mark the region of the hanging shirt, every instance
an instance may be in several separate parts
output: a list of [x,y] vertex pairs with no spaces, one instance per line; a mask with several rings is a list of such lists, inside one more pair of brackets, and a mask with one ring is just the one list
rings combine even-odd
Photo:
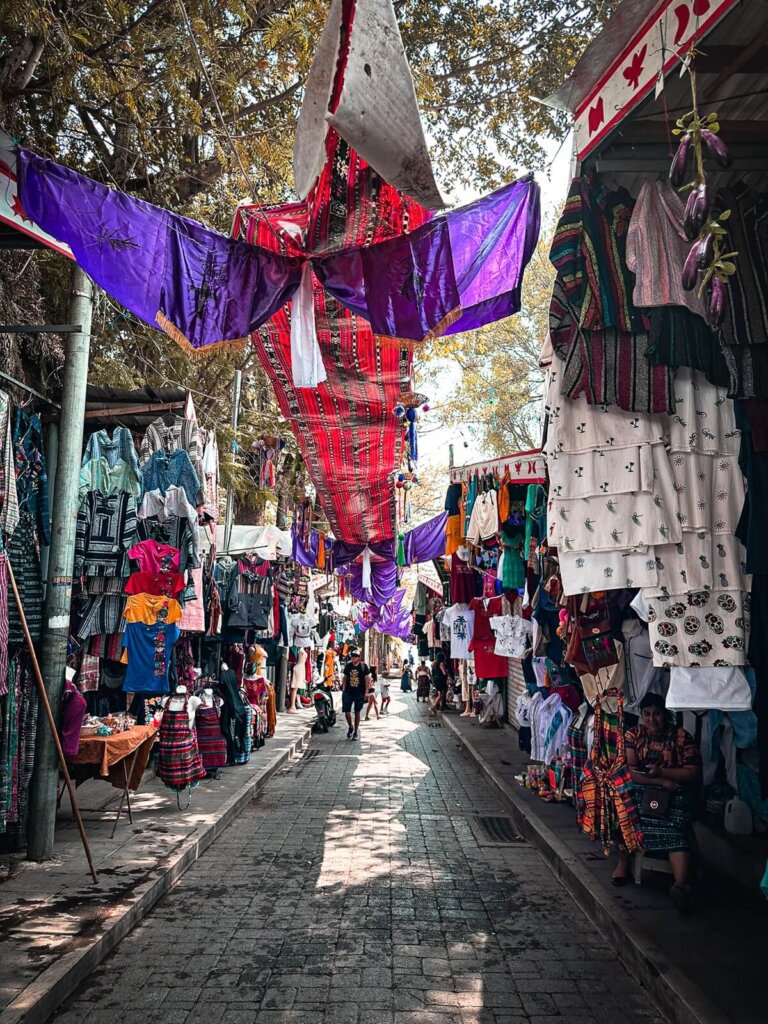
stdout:
[[131,595],[144,594],[174,598],[184,589],[185,585],[183,578],[179,573],[171,572],[140,571],[131,575],[126,583],[125,592]]
[[462,604],[456,604],[445,610],[441,626],[447,626],[450,632],[451,657],[460,660],[466,660],[469,656],[469,647],[474,631],[474,612]]
[[[200,436],[200,430],[197,421],[176,416],[170,423],[166,423],[163,417],[159,417],[148,426],[140,446],[139,459],[142,464],[149,462],[155,450],[169,454],[177,450],[184,450],[188,455],[201,487],[205,478],[205,470],[203,464],[203,449]],[[197,500],[194,494],[190,499],[193,503]]]
[[171,486],[181,486],[186,493],[188,501],[193,504],[197,501],[200,484],[198,476],[193,467],[188,454],[181,449],[173,451],[169,454],[164,451],[155,451],[143,468],[143,483],[145,492],[158,489],[164,495]]
[[111,439],[106,429],[99,430],[90,435],[85,448],[81,464],[84,465],[92,460],[105,458],[109,466],[114,466],[119,459],[132,466],[137,477],[141,476],[136,450],[130,430],[125,427],[118,426],[114,430]]
[[450,595],[453,602],[468,604],[476,595],[476,574],[474,568],[470,565],[455,552],[451,557],[450,582]]
[[177,600],[160,595],[152,595],[144,593],[139,593],[129,597],[126,603],[124,615],[127,623],[142,622],[150,625],[160,621],[171,623],[178,622],[182,613],[181,606]]
[[479,495],[474,503],[467,531],[467,539],[469,543],[476,544],[481,540],[486,540],[494,536],[499,531],[499,522],[497,500],[497,493],[492,490]]
[[179,572],[179,550],[153,540],[144,540],[130,548],[128,552],[129,558],[137,563],[140,572]]
[[160,522],[164,522],[173,515],[188,519],[196,528],[198,521],[198,514],[195,506],[189,502],[186,492],[182,487],[173,485],[163,493],[158,489],[144,492],[138,514],[140,518],[156,517]]
[[19,510],[31,513],[41,541],[46,544],[50,544],[50,521],[47,472],[42,435],[42,426],[39,416],[35,413],[30,413],[23,405],[15,409],[12,432],[15,461],[16,485]]
[[111,465],[105,458],[91,459],[82,465],[79,478],[79,495],[81,501],[87,492],[98,490],[105,494],[109,494],[124,491],[132,494],[138,499],[141,493],[141,481],[135,467],[120,458]]
[[9,396],[0,390],[0,529],[2,533],[0,544],[7,543],[19,522],[19,508],[16,481],[14,450],[11,425],[11,408]]
[[81,505],[77,518],[74,571],[75,576],[128,576],[126,552],[135,539],[137,522],[135,500],[133,496],[125,492],[105,496],[99,492],[89,492]]
[[531,646],[533,631],[533,623],[518,616],[508,615],[500,615],[490,617],[490,624],[496,636],[496,640],[494,653],[503,657],[511,657],[522,659],[525,655],[527,648]]
[[177,625],[163,621],[158,621],[151,625],[138,621],[127,623],[123,636],[123,645],[127,658],[127,669],[122,688],[125,692],[158,694],[169,692],[169,671],[173,648],[180,635],[180,631]]

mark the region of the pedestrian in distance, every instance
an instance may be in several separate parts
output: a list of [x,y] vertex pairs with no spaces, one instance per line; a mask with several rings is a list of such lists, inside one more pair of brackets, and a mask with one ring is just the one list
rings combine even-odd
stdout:
[[407,663],[404,663],[401,678],[401,682],[400,687],[402,692],[412,692],[412,675],[411,670]]
[[[361,712],[366,699],[368,688],[371,678],[369,667],[361,659],[361,655],[358,649],[352,648],[350,652],[350,657],[344,669],[342,688],[342,709],[347,720],[348,728],[347,738],[356,741],[359,737],[359,728]],[[354,711],[354,726],[353,723],[353,709]]]
[[417,702],[423,701],[424,703],[428,703],[430,694],[431,674],[424,659],[422,659],[419,666],[416,671],[416,679],[417,687],[416,696]]
[[436,692],[435,700],[429,711],[435,716],[438,710],[445,707],[445,703],[450,679],[450,674],[446,662],[444,653],[439,652],[432,666],[432,684]]

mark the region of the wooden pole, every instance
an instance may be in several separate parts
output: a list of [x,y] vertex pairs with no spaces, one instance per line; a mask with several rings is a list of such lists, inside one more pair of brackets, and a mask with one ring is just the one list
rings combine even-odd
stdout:
[[6,558],[7,571],[19,613],[20,620],[30,655],[40,695],[57,752],[60,769],[63,775],[92,876],[95,884],[99,882],[87,836],[80,812],[74,787],[67,766],[47,692],[45,687],[35,649],[32,640],[10,560]]

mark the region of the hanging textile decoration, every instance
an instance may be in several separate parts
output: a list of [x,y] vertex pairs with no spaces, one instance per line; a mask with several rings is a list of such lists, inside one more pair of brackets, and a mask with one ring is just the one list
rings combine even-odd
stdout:
[[[482,326],[519,311],[523,274],[537,243],[540,221],[539,189],[530,178],[515,181],[463,208],[433,215],[428,211],[442,205],[432,175],[410,77],[391,0],[333,0],[307,87],[296,146],[297,187],[304,201],[270,210],[246,205],[238,207],[232,239],[111,189],[24,150],[18,153],[19,196],[27,218],[59,241],[68,243],[83,269],[133,313],[195,352],[223,342],[241,342],[249,337],[296,437],[335,536],[368,543],[396,535],[391,475],[402,460],[403,438],[390,413],[411,370],[410,344]],[[397,130],[394,134],[386,98],[398,97]],[[417,452],[414,426],[411,457]]]
[[407,563],[406,560],[406,555],[404,541],[404,534],[399,532],[398,539],[396,561],[397,567],[405,567]]

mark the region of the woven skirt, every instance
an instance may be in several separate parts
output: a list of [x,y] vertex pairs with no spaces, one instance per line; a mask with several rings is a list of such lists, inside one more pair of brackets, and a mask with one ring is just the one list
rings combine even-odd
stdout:
[[205,777],[206,773],[198,749],[195,732],[191,727],[187,710],[173,711],[167,708],[163,715],[159,736],[157,774],[166,786],[175,790],[181,790]]
[[[643,846],[646,851],[667,852],[690,852],[692,848],[692,825],[695,809],[695,797],[685,790],[672,791],[668,815],[664,818],[657,818],[641,814],[641,822],[644,839]],[[642,805],[644,786],[635,785],[635,793],[638,808]]]
[[208,772],[225,766],[227,762],[227,749],[226,740],[221,730],[218,711],[212,707],[199,707],[196,712],[195,723],[195,729],[197,736],[197,744],[204,768]]
[[249,762],[253,744],[253,725],[254,715],[252,707],[248,704],[244,704],[246,721],[243,739],[243,744],[241,752],[235,754],[234,764],[244,764]]

